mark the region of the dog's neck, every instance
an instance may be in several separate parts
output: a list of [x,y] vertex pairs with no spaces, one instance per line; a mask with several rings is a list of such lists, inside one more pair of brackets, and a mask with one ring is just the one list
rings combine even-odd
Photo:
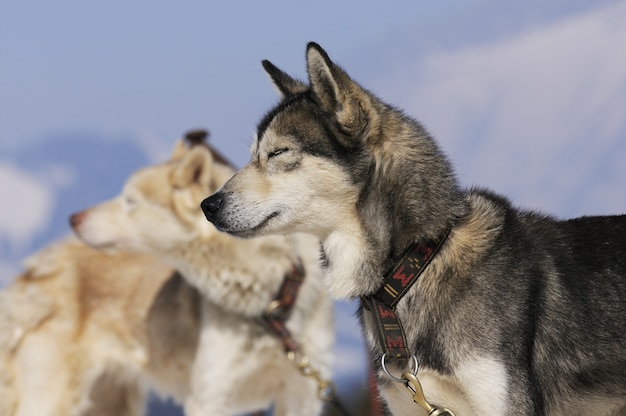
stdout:
[[466,215],[469,209],[464,193],[458,186],[450,165],[443,159],[436,170],[437,181],[428,181],[416,161],[421,158],[411,153],[422,151],[404,144],[406,151],[394,156],[389,155],[384,168],[373,163],[356,204],[356,215],[342,217],[342,224],[322,238],[327,263],[326,270],[328,287],[333,295],[344,300],[373,294],[383,281],[383,275],[393,264],[394,260],[414,242],[435,239],[444,228],[451,226]]
[[[290,270],[294,260],[292,251],[285,237],[279,236],[248,240],[242,240],[216,232],[211,235],[198,238],[178,246],[166,256],[170,263],[180,271],[187,280],[201,292],[204,297],[232,313],[253,317],[260,316],[267,305],[271,302],[279,287],[285,270]],[[266,261],[268,256],[272,257],[271,261]],[[247,260],[240,257],[246,256]],[[251,264],[256,264],[252,269]]]
[[364,250],[360,239],[353,234],[342,230],[332,232],[324,241],[322,245],[325,258],[325,275],[326,285],[334,298],[347,300],[373,293],[383,279],[377,279],[378,268],[375,263],[367,257],[373,253],[369,250]]
[[[390,254],[390,250],[384,248],[392,245],[377,244],[367,240],[357,232],[348,232],[344,230],[338,230],[329,234],[322,244],[325,258],[325,277],[327,286],[332,296],[341,299],[352,299],[372,295],[381,287],[386,273],[393,265],[399,255],[417,241],[425,241],[431,238],[427,237],[410,240],[400,253]],[[452,223],[447,223],[439,229],[439,235],[442,229],[446,228]]]

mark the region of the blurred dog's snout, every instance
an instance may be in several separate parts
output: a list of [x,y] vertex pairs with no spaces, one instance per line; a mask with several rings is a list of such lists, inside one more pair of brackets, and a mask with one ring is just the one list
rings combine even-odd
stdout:
[[83,211],[78,213],[72,214],[69,219],[69,222],[72,228],[77,229],[75,228],[79,227],[83,220],[85,215]]

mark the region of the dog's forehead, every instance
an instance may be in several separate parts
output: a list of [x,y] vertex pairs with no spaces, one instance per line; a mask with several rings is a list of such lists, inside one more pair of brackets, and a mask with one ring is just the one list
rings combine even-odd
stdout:
[[165,206],[169,201],[171,185],[169,180],[171,168],[168,164],[156,165],[142,169],[134,173],[125,184],[123,194],[129,194],[136,197],[140,196],[145,200],[154,202]]
[[270,126],[274,121],[275,119],[285,112],[292,112],[295,106],[302,103],[305,99],[305,94],[297,94],[297,95],[287,98],[283,100],[265,115],[261,120],[257,127],[257,140],[260,141],[262,140],[265,132]]
[[316,109],[315,105],[304,92],[296,96],[284,100],[273,109],[267,113],[258,126],[256,139],[257,143],[260,147],[270,131],[277,137],[287,136],[299,141],[308,139],[315,131],[319,134],[321,126],[318,120],[315,119]]

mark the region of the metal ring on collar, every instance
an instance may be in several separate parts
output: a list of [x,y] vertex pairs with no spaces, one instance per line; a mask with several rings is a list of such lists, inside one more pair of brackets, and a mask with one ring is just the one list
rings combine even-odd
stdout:
[[[400,378],[394,376],[387,370],[385,362],[386,356],[388,354],[384,353],[381,359],[381,364],[384,371],[393,381],[401,383],[406,384],[406,379]],[[413,354],[411,354],[411,358],[413,359],[414,365],[414,371],[411,373],[415,376],[417,375],[418,371],[418,366],[419,368],[417,357]]]
[[280,301],[276,300],[272,300],[265,309],[264,311],[264,315],[268,316],[272,315],[275,311],[281,307]]

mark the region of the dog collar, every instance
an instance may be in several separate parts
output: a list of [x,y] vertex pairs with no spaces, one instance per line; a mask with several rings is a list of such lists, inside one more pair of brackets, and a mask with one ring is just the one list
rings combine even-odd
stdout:
[[361,298],[362,305],[372,314],[378,336],[386,357],[400,359],[409,359],[412,355],[407,345],[406,336],[400,321],[397,316],[395,310],[396,305],[417,280],[446,240],[450,231],[449,226],[435,239],[422,242],[416,242],[410,245],[395,265],[386,274],[382,286],[373,294]]
[[286,322],[292,311],[305,276],[305,270],[299,261],[292,266],[292,270],[285,275],[278,293],[274,300],[268,305],[263,314],[262,317],[270,332],[280,340],[286,352],[297,352],[298,346],[286,325]]

